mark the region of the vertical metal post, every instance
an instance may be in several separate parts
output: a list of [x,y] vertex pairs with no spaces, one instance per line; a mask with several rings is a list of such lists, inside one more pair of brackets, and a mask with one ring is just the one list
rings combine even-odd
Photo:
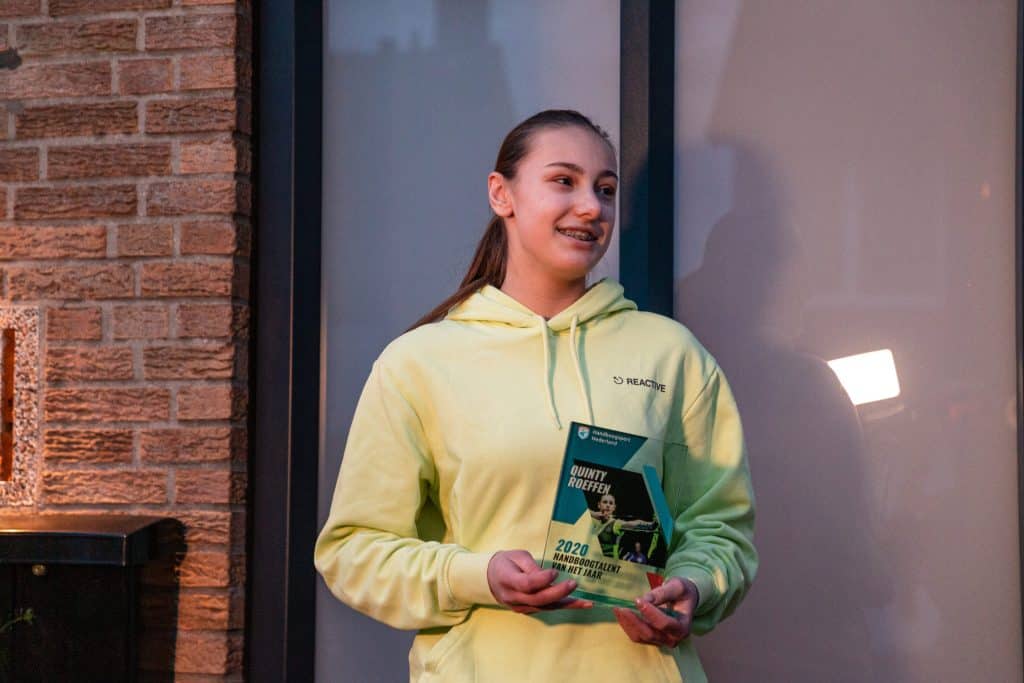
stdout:
[[620,278],[628,295],[643,309],[671,316],[673,312],[674,273],[675,135],[675,0],[621,0],[620,69],[621,172],[624,191],[621,195],[622,230],[620,238]]
[[323,3],[297,0],[260,0],[254,9],[256,33],[255,144],[255,225],[252,374],[249,419],[250,436],[248,542],[247,555],[246,680],[253,682],[308,682],[315,679],[315,570],[311,561],[317,521],[317,475],[319,428],[321,240],[321,133]]

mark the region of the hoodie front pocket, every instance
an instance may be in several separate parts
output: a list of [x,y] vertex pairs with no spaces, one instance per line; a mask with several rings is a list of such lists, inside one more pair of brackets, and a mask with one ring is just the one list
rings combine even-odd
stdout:
[[[471,629],[471,624],[468,620],[454,626],[439,639],[426,653],[423,660],[423,669],[426,674],[433,676],[441,673],[445,664],[453,652],[457,650],[460,645],[464,644]],[[472,680],[471,672],[466,680]],[[461,676],[458,680],[464,680]]]

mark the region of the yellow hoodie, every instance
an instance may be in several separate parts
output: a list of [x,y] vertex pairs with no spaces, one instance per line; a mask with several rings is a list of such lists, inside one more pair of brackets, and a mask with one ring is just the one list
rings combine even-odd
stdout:
[[315,564],[335,596],[356,609],[396,628],[420,630],[409,656],[411,681],[493,682],[576,681],[705,681],[691,638],[672,650],[630,641],[608,608],[551,611],[526,616],[498,606],[487,585],[486,568],[495,551],[524,548],[539,559],[543,552],[570,420],[666,440],[662,462],[656,463],[676,525],[665,575],[687,577],[698,585],[700,597],[693,631],[705,634],[738,605],[755,574],[758,559],[752,543],[753,501],[739,417],[730,390],[716,363],[683,326],[664,316],[637,311],[618,283],[605,278],[555,317],[547,321],[495,287],[487,285],[450,311],[445,320],[418,328],[394,340],[374,363],[354,415],[328,520],[316,543]]

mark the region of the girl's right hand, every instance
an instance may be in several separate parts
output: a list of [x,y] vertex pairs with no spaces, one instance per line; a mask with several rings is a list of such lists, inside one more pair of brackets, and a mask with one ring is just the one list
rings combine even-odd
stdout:
[[489,562],[487,570],[487,579],[490,590],[499,603],[508,607],[514,611],[525,614],[542,610],[561,609],[586,609],[592,607],[593,602],[569,597],[576,586],[576,581],[568,580],[557,584],[553,583],[559,572],[553,569],[541,569],[530,554],[524,550],[498,551]]

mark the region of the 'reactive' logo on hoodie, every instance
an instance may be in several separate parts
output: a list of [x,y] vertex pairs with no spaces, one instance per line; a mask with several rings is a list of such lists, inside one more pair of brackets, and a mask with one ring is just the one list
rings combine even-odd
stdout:
[[641,378],[631,377],[613,376],[613,380],[615,384],[622,384],[634,386],[644,387],[656,390],[663,393],[666,392],[666,385],[658,382],[652,378]]

